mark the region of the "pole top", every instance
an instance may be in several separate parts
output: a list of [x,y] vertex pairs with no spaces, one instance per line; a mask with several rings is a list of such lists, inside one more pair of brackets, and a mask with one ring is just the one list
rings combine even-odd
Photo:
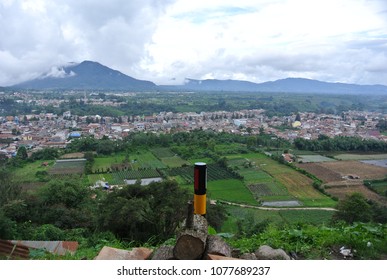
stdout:
[[198,166],[204,166],[207,164],[203,162],[196,162],[195,165]]

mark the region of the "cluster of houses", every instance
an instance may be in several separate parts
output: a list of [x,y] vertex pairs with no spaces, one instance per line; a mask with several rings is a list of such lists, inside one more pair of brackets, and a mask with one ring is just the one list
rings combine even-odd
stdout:
[[378,121],[387,117],[386,115],[378,113],[355,111],[349,111],[339,116],[333,115],[310,113],[301,113],[297,115],[282,117],[268,117],[262,109],[244,110],[232,112],[221,111],[196,113],[192,112],[179,113],[163,112],[149,116],[123,116],[118,118],[114,117],[96,115],[92,116],[77,116],[68,111],[60,115],[48,113],[14,116],[0,116],[0,153],[9,157],[15,156],[19,146],[25,146],[30,151],[47,147],[63,148],[74,138],[90,135],[100,140],[103,136],[113,139],[121,139],[132,132],[143,131],[153,133],[170,133],[200,129],[245,135],[249,134],[253,135],[264,132],[284,139],[291,140],[299,137],[307,139],[315,139],[321,134],[331,137],[338,136],[357,136],[367,139],[375,139],[387,141],[387,136],[380,134],[377,128]]

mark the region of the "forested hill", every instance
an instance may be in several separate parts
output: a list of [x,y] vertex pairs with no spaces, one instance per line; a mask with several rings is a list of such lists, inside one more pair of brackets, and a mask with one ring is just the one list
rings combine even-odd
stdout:
[[200,91],[233,91],[256,92],[282,92],[305,93],[316,93],[339,94],[387,94],[387,86],[381,85],[363,85],[340,83],[333,83],[301,78],[287,78],[274,81],[270,81],[262,83],[253,83],[248,81],[232,80],[220,80],[212,79],[202,80],[186,79],[185,85],[171,86],[163,86],[160,88],[167,89]]

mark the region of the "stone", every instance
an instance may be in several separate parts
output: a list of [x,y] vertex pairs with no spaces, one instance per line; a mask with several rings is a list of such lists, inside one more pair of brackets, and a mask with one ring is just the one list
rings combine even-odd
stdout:
[[242,254],[239,258],[241,259],[250,260],[257,260],[257,258],[255,254],[253,253],[246,253]]
[[258,260],[289,260],[291,259],[286,253],[283,249],[274,249],[267,245],[262,245],[259,249],[255,251],[255,254]]
[[146,248],[142,247],[138,248],[134,248],[131,250],[126,250],[114,248],[106,246],[104,246],[99,253],[95,260],[145,260],[149,258],[153,251],[153,250]]

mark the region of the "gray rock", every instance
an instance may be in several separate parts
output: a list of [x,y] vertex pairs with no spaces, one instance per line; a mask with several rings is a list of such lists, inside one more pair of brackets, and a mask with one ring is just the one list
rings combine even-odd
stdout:
[[269,246],[265,245],[262,245],[256,252],[255,250],[255,254],[258,260],[290,260],[291,258],[287,255],[285,251],[281,249],[274,249]]
[[241,259],[250,260],[257,260],[257,258],[255,254],[253,253],[246,253],[242,254],[239,258]]

